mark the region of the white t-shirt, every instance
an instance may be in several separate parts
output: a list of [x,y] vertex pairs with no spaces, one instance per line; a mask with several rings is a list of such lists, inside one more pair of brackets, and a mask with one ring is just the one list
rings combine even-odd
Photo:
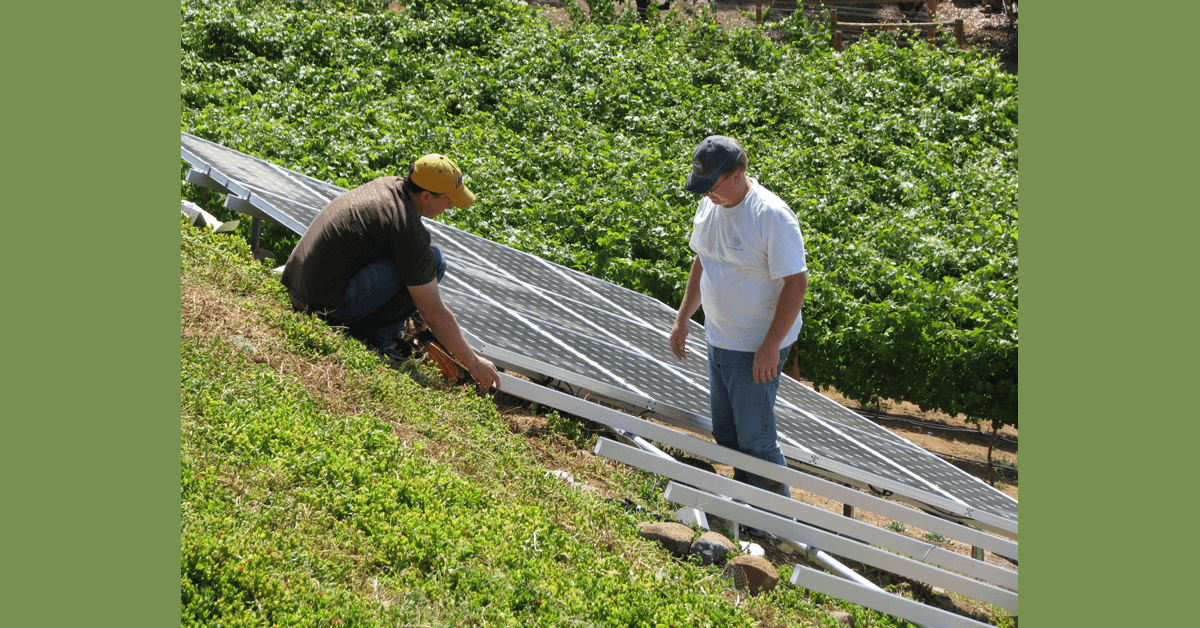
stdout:
[[[731,350],[754,352],[760,347],[774,316],[784,277],[807,271],[803,239],[796,216],[779,197],[749,178],[751,189],[741,203],[731,208],[721,207],[705,197],[700,201],[693,222],[693,230],[689,246],[698,256],[703,267],[700,285],[707,341],[716,347]],[[797,339],[803,321],[798,315],[780,346],[786,346]]]

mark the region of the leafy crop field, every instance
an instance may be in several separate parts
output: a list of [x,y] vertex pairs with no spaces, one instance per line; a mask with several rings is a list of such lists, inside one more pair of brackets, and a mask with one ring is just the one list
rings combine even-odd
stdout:
[[[823,29],[797,15],[762,30],[724,31],[705,13],[666,13],[643,22],[596,2],[589,19],[576,10],[572,23],[559,29],[538,18],[530,6],[509,0],[415,0],[392,12],[384,1],[187,0],[181,4],[181,129],[347,188],[398,171],[428,151],[450,154],[462,165],[480,202],[444,217],[450,224],[656,297],[671,305],[679,304],[691,258],[687,243],[696,198],[681,189],[693,145],[712,132],[738,137],[749,151],[751,175],[791,204],[805,233],[811,271],[804,329],[793,353],[805,378],[863,401],[887,397],[999,424],[1017,425],[1017,81],[987,58],[878,41],[835,54]],[[268,229],[264,241],[283,260],[296,239],[288,233]],[[218,212],[219,199],[186,185],[182,193]]]

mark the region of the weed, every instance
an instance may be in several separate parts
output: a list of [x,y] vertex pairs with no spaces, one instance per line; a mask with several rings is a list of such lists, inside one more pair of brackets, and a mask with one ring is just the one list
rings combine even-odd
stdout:
[[896,532],[901,533],[905,532],[908,528],[902,523],[897,521],[893,521],[888,523],[885,527]]
[[560,415],[557,411],[551,411],[547,416],[550,430],[581,448],[587,447],[588,435],[581,425],[580,420],[573,417]]

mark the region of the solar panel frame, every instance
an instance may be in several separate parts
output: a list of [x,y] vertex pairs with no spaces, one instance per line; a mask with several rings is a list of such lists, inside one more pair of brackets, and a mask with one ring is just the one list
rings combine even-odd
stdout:
[[[675,310],[653,298],[438,222],[425,220],[434,244],[442,248],[452,268],[439,288],[475,349],[488,358],[619,401],[641,412],[650,412],[707,432],[711,427],[707,390],[706,342],[703,327],[690,321],[688,344],[693,354],[685,361],[674,360],[667,345]],[[1017,501],[793,379],[782,377],[776,410],[780,439],[789,458],[828,475],[877,487],[933,507],[946,515],[976,519],[1009,536],[1016,535]],[[242,211],[257,211],[301,235],[326,203],[344,193],[345,189],[181,132],[181,157],[191,165],[197,181],[214,185],[232,196],[227,202]]]

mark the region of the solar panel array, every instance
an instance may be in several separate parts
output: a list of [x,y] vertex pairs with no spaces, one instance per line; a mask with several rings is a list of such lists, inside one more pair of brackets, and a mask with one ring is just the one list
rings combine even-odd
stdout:
[[[649,297],[435,221],[425,220],[434,244],[442,248],[450,267],[439,289],[478,352],[500,363],[545,376],[705,430],[711,428],[704,328],[692,321],[688,341],[692,356],[680,362],[671,354],[668,341],[676,310]],[[1004,529],[1016,530],[1017,501],[800,383],[784,377],[778,394],[777,417],[780,439],[786,450],[805,452],[807,464],[861,482],[881,487],[919,502],[954,506],[952,513],[986,513]],[[183,133],[181,154],[193,169],[281,224],[302,234],[322,207],[346,190]]]

